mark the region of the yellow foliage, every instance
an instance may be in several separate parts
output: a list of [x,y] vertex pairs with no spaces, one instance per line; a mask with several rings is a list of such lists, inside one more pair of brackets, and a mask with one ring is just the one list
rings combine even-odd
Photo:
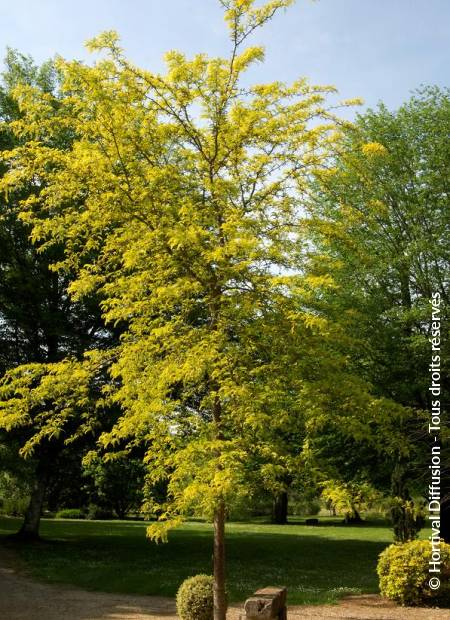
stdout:
[[[43,94],[29,89],[20,94],[23,117],[14,129],[27,145],[9,153],[9,168],[2,181],[2,191],[37,178],[40,189],[38,197],[21,205],[23,219],[33,227],[32,238],[43,247],[64,243],[65,259],[55,267],[77,273],[69,293],[78,299],[95,291],[101,298],[104,321],[125,328],[118,348],[108,356],[110,375],[102,395],[120,405],[122,414],[113,429],[100,438],[101,447],[145,444],[148,470],[146,511],[158,519],[147,531],[152,539],[166,539],[168,529],[194,510],[210,516],[221,500],[228,506],[247,497],[259,483],[276,490],[284,474],[295,469],[283,436],[294,432],[299,451],[308,414],[323,413],[321,394],[338,393],[343,363],[326,354],[326,341],[338,335],[320,313],[307,309],[312,292],[334,286],[326,274],[303,278],[304,259],[299,250],[299,221],[305,204],[304,190],[314,172],[326,167],[340,140],[339,122],[325,100],[332,87],[311,85],[303,78],[291,85],[275,82],[243,90],[243,74],[252,63],[263,60],[262,47],[241,48],[248,35],[292,1],[274,0],[258,6],[251,0],[223,0],[234,46],[229,57],[224,59],[198,55],[191,60],[175,50],[166,54],[167,72],[161,75],[133,66],[123,55],[116,32],[105,32],[87,44],[90,50],[105,50],[106,57],[90,66],[77,62],[58,61],[64,84],[57,107]],[[44,438],[65,433],[75,416],[83,420],[80,430],[93,425],[91,391],[103,359],[98,355],[20,370],[6,378],[1,390],[3,428],[33,423],[36,433],[24,449],[30,451]],[[62,126],[74,139],[65,150],[46,145]],[[152,500],[151,489],[163,479],[168,485],[168,501],[161,507]],[[45,145],[38,137],[49,136]],[[331,367],[328,375],[318,371]]]
[[361,149],[364,154],[369,157],[376,157],[385,155],[387,153],[387,149],[381,144],[376,142],[370,142],[362,145]]

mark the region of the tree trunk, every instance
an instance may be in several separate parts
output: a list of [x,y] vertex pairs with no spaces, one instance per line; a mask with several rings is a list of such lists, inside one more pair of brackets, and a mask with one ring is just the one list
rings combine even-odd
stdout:
[[227,602],[225,588],[225,506],[223,501],[220,501],[214,513],[214,555],[213,559],[214,567],[214,590],[213,594],[214,600],[214,620],[226,620]]
[[440,533],[441,537],[446,543],[450,544],[450,480],[446,480],[446,473],[445,475],[442,493],[443,497],[441,502],[440,517]]
[[272,523],[277,524],[287,524],[288,508],[288,492],[284,491],[275,497],[273,502],[272,515]]
[[346,514],[344,520],[345,524],[357,524],[362,523],[362,519],[359,513],[356,508],[352,505],[352,510],[351,512]]
[[46,489],[49,477],[49,468],[47,460],[42,457],[37,466],[34,482],[29,504],[25,513],[23,523],[20,529],[14,537],[23,540],[39,540],[39,529]]
[[441,525],[440,532],[441,537],[446,543],[450,544],[450,501],[448,500],[442,503],[441,508],[440,521]]
[[114,510],[119,520],[125,520],[126,517],[128,512],[128,506],[125,506],[120,504],[116,504]]

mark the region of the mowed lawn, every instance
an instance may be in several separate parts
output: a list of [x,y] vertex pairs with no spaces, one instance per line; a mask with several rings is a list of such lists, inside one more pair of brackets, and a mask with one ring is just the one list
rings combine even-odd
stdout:
[[[83,588],[111,592],[173,596],[183,579],[198,573],[212,573],[212,529],[208,523],[187,523],[170,534],[168,543],[156,545],[145,538],[145,523],[126,521],[91,521],[43,520],[41,531],[44,541],[30,545],[13,544],[32,576],[43,580],[77,585]],[[338,520],[323,519],[318,527],[310,527],[300,524],[281,526],[259,523],[231,523],[227,525],[227,564],[229,599],[233,602],[242,601],[256,589],[268,585],[287,585],[290,604],[308,604],[336,602],[344,594],[378,592],[378,583],[375,571],[378,555],[392,540],[392,531],[382,522],[357,526],[344,526]],[[19,519],[0,518],[0,543],[12,545],[5,537],[19,527]]]

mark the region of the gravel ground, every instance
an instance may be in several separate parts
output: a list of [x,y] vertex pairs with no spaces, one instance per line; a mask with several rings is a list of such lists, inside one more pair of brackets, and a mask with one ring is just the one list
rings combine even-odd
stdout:
[[[177,620],[173,599],[92,592],[70,587],[36,582],[18,570],[11,552],[0,548],[0,620]],[[288,614],[289,620],[326,620],[330,619],[355,620],[450,620],[450,610],[406,608],[398,607],[376,595],[347,597],[337,606],[311,606],[291,607]],[[229,620],[239,620],[242,607],[233,606],[228,613]]]

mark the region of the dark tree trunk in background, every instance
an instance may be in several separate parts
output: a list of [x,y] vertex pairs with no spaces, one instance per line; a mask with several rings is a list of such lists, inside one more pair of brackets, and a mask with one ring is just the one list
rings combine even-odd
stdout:
[[288,515],[288,493],[285,491],[275,497],[273,502],[272,513],[272,523],[277,524],[286,524]]
[[116,504],[114,510],[119,520],[125,520],[126,517],[128,512],[128,506],[124,506],[123,504]]
[[446,543],[450,544],[450,475],[445,471],[443,475],[442,496],[440,516],[440,534]]
[[46,457],[41,457],[37,467],[29,504],[25,513],[23,523],[20,529],[14,537],[23,540],[39,540],[39,528],[46,491],[50,475],[50,463]]
[[[19,531],[16,533],[15,538],[22,540],[27,540],[31,541],[40,539],[39,530],[45,497],[52,469],[60,449],[57,445],[46,445],[41,447],[40,457],[35,472],[35,476],[31,493],[29,504],[25,513],[23,523]],[[59,335],[51,330],[45,335],[46,354],[47,362],[56,362],[59,358]],[[52,288],[49,299],[49,305],[52,316],[58,317],[59,292],[58,275],[52,273],[51,278]]]
[[347,524],[357,524],[362,523],[362,519],[359,513],[355,507],[352,507],[352,512],[345,515],[344,522]]
[[441,527],[440,532],[441,538],[443,538],[446,543],[450,544],[450,498],[442,503],[441,508]]
[[214,554],[213,558],[214,568],[214,590],[213,594],[214,600],[214,620],[226,620],[227,604],[225,586],[225,506],[222,500],[216,508],[214,515]]

